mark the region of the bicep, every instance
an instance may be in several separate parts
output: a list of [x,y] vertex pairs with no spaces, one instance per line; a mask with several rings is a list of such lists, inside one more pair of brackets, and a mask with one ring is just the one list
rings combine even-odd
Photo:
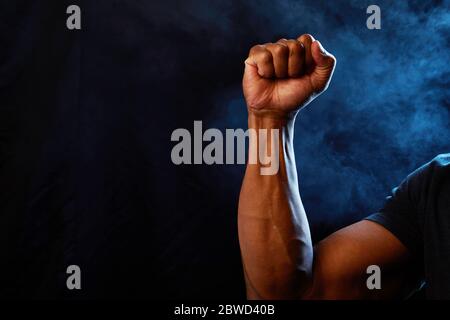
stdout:
[[[372,221],[364,220],[337,231],[316,245],[315,252],[312,284],[310,290],[305,297],[311,299],[357,299],[390,298],[400,297],[404,292],[405,286],[410,280],[410,276],[406,271],[410,257],[407,248],[389,231],[382,226]],[[367,278],[371,275],[366,272],[368,267],[375,264],[380,268],[381,280],[381,289],[368,290],[367,285]]]

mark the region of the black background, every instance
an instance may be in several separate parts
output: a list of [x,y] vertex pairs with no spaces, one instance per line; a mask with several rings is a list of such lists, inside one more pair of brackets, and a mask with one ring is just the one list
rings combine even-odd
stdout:
[[[393,5],[385,1],[386,19],[381,31],[372,34],[365,26],[367,2],[338,1],[332,6],[327,2],[305,1],[297,8],[297,2],[191,1],[15,1],[1,1],[0,10],[0,295],[8,297],[53,298],[93,298],[106,297],[237,299],[245,297],[237,234],[237,203],[244,166],[173,165],[170,158],[171,146],[170,135],[177,127],[192,130],[194,120],[202,120],[204,128],[246,128],[246,113],[240,87],[244,59],[251,45],[309,32],[317,35],[338,58],[335,83],[310,111],[299,118],[297,143],[303,198],[312,224],[313,238],[318,240],[337,228],[370,213],[381,205],[384,195],[410,171],[438,153],[448,150],[450,134],[448,123],[448,69],[442,68],[442,61],[448,61],[448,20],[430,20],[437,15],[433,8],[445,8],[446,1],[410,1],[408,5]],[[80,265],[82,272],[82,291],[69,291],[66,287],[66,267],[71,264]],[[68,30],[66,8],[76,3],[82,8],[82,30]],[[425,74],[419,64],[426,55],[437,73]],[[443,51],[417,51],[424,46],[411,39],[441,46]],[[418,70],[402,69],[415,62]],[[431,93],[418,99],[419,90]],[[425,82],[414,82],[419,72]],[[345,41],[353,32],[358,36]]]

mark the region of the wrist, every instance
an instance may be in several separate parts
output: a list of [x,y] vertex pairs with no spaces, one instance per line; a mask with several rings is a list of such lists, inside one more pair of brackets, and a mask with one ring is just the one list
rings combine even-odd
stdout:
[[[248,170],[259,170],[261,176],[280,174],[285,177],[286,171],[286,167],[290,162],[295,168],[293,142],[295,117],[296,113],[288,115],[270,112],[271,113],[254,113],[249,110],[248,116],[249,138],[249,153]],[[289,154],[288,158],[285,154]]]
[[248,109],[248,127],[256,129],[267,129],[276,128],[281,129],[287,127],[292,127],[294,123],[297,112],[287,113],[277,111],[267,110],[258,110],[256,111]]

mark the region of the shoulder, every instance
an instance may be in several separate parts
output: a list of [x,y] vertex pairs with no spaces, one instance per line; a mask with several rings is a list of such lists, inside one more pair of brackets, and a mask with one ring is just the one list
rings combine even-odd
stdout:
[[420,171],[427,171],[441,170],[446,171],[450,170],[450,153],[446,153],[448,154],[441,154],[437,156],[427,163],[418,169]]
[[430,184],[438,182],[442,180],[442,179],[447,180],[450,178],[450,153],[445,154],[441,154],[437,156],[414,171],[405,179],[404,183],[417,188],[423,188],[427,189]]
[[440,168],[442,168],[448,170],[450,169],[450,153],[446,153],[448,154],[443,154],[439,155],[433,159],[430,163],[434,166]]
[[409,197],[412,202],[416,204],[416,209],[423,213],[428,211],[429,208],[428,203],[435,203],[439,197],[440,198],[450,192],[450,153],[445,154],[440,154],[410,174],[403,183],[405,186]]
[[420,252],[423,241],[422,237],[425,218],[433,211],[438,209],[433,205],[439,203],[447,196],[450,191],[450,154],[441,154],[421,166],[406,177],[399,186],[395,187],[387,198],[381,210],[365,219],[379,223],[394,234],[407,247],[414,252]]
[[425,185],[425,186],[431,183],[438,182],[443,180],[448,180],[450,177],[450,153],[445,154],[441,154],[437,156],[430,161],[419,168],[407,177],[409,179],[422,181]]
[[445,153],[447,154],[441,154],[437,156],[429,162],[423,166],[421,167],[425,169],[427,169],[425,168],[438,169],[444,169],[449,170],[450,168],[450,153]]
[[441,154],[428,163],[428,172],[429,170],[427,182],[429,191],[436,193],[437,191],[441,191],[445,188],[445,192],[450,192],[450,154]]

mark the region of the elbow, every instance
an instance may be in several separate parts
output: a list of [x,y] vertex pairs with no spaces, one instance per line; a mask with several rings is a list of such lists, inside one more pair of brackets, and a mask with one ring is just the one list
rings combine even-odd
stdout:
[[337,268],[327,268],[328,272],[324,272],[321,270],[314,270],[312,281],[309,290],[305,291],[302,297],[305,300],[348,300],[355,299],[360,296],[359,286],[355,285],[356,281],[349,274],[346,270],[340,270],[338,266]]
[[280,275],[271,277],[271,280],[265,283],[259,281],[259,286],[252,285],[248,279],[246,279],[247,297],[250,300],[300,300],[310,288],[312,283],[311,272],[299,270],[293,274],[280,276]]

